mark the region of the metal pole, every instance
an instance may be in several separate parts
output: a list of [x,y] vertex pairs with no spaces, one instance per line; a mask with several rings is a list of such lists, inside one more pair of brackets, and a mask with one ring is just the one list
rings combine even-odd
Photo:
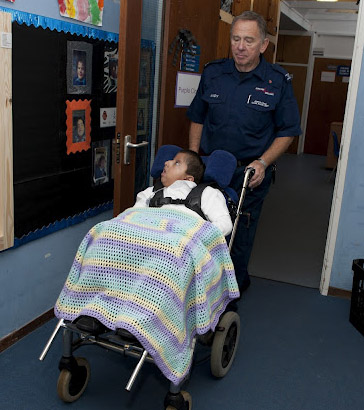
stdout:
[[148,353],[145,349],[138,363],[133,372],[125,389],[128,391],[130,391],[133,384],[144,362],[148,354]]
[[65,325],[64,324],[64,320],[62,319],[60,319],[57,324],[45,347],[42,352],[39,358],[40,361],[43,361],[46,355],[47,354],[51,344],[61,326]]
[[241,194],[239,200],[236,219],[235,220],[231,236],[229,243],[229,251],[231,254],[231,251],[233,243],[236,233],[240,216],[242,207],[245,197],[248,184],[251,178],[254,174],[255,173],[255,169],[251,167],[247,168],[246,167],[244,178]]

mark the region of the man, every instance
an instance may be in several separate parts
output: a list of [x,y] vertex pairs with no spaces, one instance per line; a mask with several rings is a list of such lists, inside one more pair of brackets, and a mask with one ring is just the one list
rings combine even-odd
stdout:
[[191,121],[189,137],[190,150],[198,151],[200,147],[206,155],[217,149],[224,149],[234,154],[238,161],[238,166],[231,184],[238,192],[241,188],[245,167],[253,167],[256,171],[249,184],[250,189],[245,198],[243,214],[240,220],[232,251],[232,257],[240,290],[244,291],[250,284],[248,265],[258,221],[264,198],[268,192],[271,181],[274,161],[287,150],[293,139],[301,133],[298,108],[293,93],[290,76],[283,68],[266,62],[262,55],[270,42],[266,37],[266,23],[260,15],[254,12],[248,11],[234,18],[231,28],[231,48],[233,59],[218,60],[206,65],[195,97],[187,113]]

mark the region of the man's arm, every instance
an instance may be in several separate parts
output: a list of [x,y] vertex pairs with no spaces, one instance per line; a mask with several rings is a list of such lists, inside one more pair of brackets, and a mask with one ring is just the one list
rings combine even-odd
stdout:
[[190,125],[189,136],[189,149],[194,151],[198,153],[199,151],[200,143],[202,134],[203,124],[197,123],[191,121]]
[[264,167],[263,163],[257,160],[254,161],[247,166],[255,168],[255,173],[250,181],[249,186],[250,188],[254,188],[260,185],[264,178],[265,174],[265,168],[270,165],[278,159],[288,148],[293,141],[294,137],[277,137],[273,142],[269,148],[260,157],[266,165]]

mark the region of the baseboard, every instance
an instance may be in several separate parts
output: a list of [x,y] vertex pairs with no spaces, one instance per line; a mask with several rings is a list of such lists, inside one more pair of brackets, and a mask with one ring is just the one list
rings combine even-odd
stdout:
[[328,296],[333,296],[342,298],[347,299],[351,299],[351,291],[346,290],[338,288],[333,287],[329,287],[328,292]]
[[0,340],[0,353],[12,345],[44,324],[50,320],[54,318],[54,311],[52,307],[50,310],[44,313],[21,328],[11,333]]

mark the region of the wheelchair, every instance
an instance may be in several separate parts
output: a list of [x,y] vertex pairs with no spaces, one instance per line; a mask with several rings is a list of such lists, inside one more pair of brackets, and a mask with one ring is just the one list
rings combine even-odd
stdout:
[[[57,391],[59,398],[65,402],[73,402],[80,398],[87,386],[90,376],[90,366],[86,358],[74,355],[75,351],[86,345],[95,345],[137,359],[137,363],[125,388],[130,391],[144,363],[149,362],[157,364],[154,357],[134,334],[125,328],[110,329],[94,317],[81,315],[74,320],[60,318],[54,330],[40,356],[39,360],[43,361],[53,341],[59,330],[63,328],[63,350],[59,365],[60,372],[57,384]],[[194,334],[191,343],[191,350],[194,351],[196,343],[200,343],[211,348],[210,365],[212,375],[218,378],[224,377],[229,371],[232,365],[236,354],[240,333],[240,322],[239,315],[235,312],[228,309],[220,313],[216,326],[203,334]],[[229,251],[231,250],[249,181],[255,172],[253,168],[246,168],[244,180],[240,197],[232,190],[228,186],[236,167],[236,158],[227,151],[215,151],[208,157],[203,157],[206,167],[204,177],[204,181],[218,186],[225,195],[230,213],[234,222],[231,236],[227,238]],[[164,399],[164,409],[169,410],[192,410],[192,399],[190,394],[181,388],[189,377],[189,371],[176,381],[170,379],[170,387]],[[152,178],[158,178],[162,171],[165,161],[172,159],[181,148],[173,145],[167,145],[160,148],[153,163],[151,174]]]

